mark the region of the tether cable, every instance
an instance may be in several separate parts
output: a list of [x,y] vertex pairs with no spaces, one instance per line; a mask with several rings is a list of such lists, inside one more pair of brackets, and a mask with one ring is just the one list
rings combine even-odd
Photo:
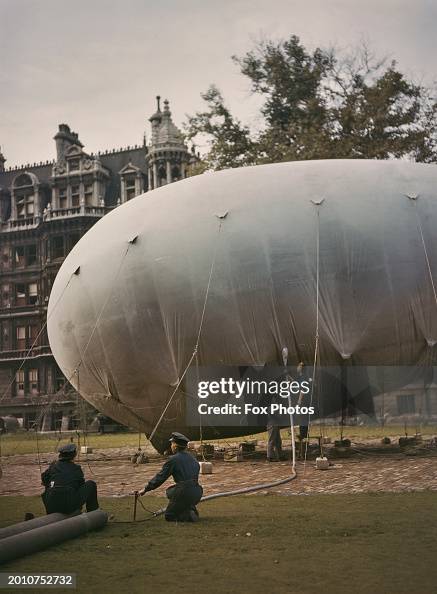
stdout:
[[[315,341],[312,382],[310,400],[310,407],[312,406],[315,386],[316,372],[319,353],[319,327],[320,309],[319,305],[320,297],[320,207],[324,203],[324,198],[318,201],[310,200],[316,206],[316,224],[317,222],[316,231],[316,318]],[[303,476],[305,476],[308,451],[308,446],[310,435],[311,418],[308,414],[308,428],[307,437],[305,445],[304,464]]]
[[421,222],[417,206],[418,195],[407,195],[407,198],[413,203],[417,220],[417,224],[424,252],[427,268],[436,306],[437,306],[437,293],[433,277],[427,248],[424,236]]

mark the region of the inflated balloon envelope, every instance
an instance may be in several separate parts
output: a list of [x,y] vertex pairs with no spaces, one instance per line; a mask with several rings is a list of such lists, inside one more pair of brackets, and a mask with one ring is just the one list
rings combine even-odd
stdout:
[[[178,430],[197,438],[199,428],[185,429],[186,368],[196,366],[249,366],[281,365],[283,348],[288,348],[288,365],[314,365],[315,337],[319,335],[317,365],[338,368],[391,366],[415,368],[404,377],[416,378],[418,370],[434,366],[437,335],[437,302],[434,279],[437,268],[437,167],[403,161],[329,160],[283,163],[235,169],[193,177],[144,194],[114,209],[94,226],[71,251],[56,277],[48,307],[48,331],[52,351],[63,373],[88,401],[112,418],[150,434],[154,429],[154,444],[160,449],[171,431]],[[332,388],[317,395],[325,414],[335,413],[345,400],[332,394]],[[251,428],[203,428],[204,438],[251,432]],[[372,413],[372,390],[362,398],[358,409]],[[376,379],[368,380],[375,394],[378,375],[372,372]],[[176,393],[165,409],[177,385]]]

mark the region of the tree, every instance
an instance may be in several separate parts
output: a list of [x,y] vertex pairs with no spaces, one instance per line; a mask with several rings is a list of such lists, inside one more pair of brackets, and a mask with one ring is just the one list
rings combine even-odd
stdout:
[[224,104],[223,96],[213,84],[206,93],[201,94],[202,98],[208,105],[208,110],[204,112],[199,112],[189,118],[188,125],[189,130],[188,137],[192,138],[199,134],[205,135],[213,140],[210,145],[210,150],[204,158],[204,169],[212,169],[216,170],[241,166],[253,163],[256,159],[255,152],[255,146],[250,136],[250,130],[233,117]]
[[202,96],[208,108],[190,117],[187,124],[187,134],[191,139],[203,134],[210,147],[204,158],[205,169],[216,169],[271,162],[324,158],[375,158],[406,157],[417,161],[435,162],[437,157],[437,103],[431,90],[410,81],[397,69],[396,62],[377,61],[366,46],[361,46],[351,55],[344,56],[333,50],[316,49],[312,52],[307,51],[297,36],[291,36],[288,40],[277,42],[270,41],[257,44],[254,49],[241,58],[233,57],[234,61],[249,80],[252,92],[261,96],[264,101],[260,111],[263,124],[260,130],[252,130],[233,117],[218,89],[214,85]]

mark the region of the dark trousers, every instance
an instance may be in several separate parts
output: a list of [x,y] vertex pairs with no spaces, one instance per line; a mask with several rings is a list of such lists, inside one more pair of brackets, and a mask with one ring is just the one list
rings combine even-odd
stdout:
[[41,496],[46,509],[47,514],[54,513],[60,513],[69,514],[81,509],[85,503],[87,512],[93,511],[99,508],[97,497],[97,486],[95,482],[91,480],[87,480],[82,486],[77,489],[70,487],[58,487],[48,488]]
[[165,512],[165,519],[168,521],[174,521],[187,522],[192,521],[191,511],[198,515],[196,507],[195,507],[202,497],[203,493],[202,487],[196,481],[185,481],[173,485],[166,490],[166,494],[169,500],[169,502]]
[[267,452],[267,459],[271,460],[275,459],[279,461],[282,453],[282,442],[279,425],[269,424],[267,428],[268,433]]

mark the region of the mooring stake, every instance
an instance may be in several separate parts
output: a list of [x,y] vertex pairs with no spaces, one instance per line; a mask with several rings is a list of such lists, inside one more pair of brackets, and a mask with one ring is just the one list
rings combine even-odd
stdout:
[[136,521],[137,503],[139,494],[138,495],[138,491],[135,491],[134,494],[134,506],[133,517],[133,521]]

